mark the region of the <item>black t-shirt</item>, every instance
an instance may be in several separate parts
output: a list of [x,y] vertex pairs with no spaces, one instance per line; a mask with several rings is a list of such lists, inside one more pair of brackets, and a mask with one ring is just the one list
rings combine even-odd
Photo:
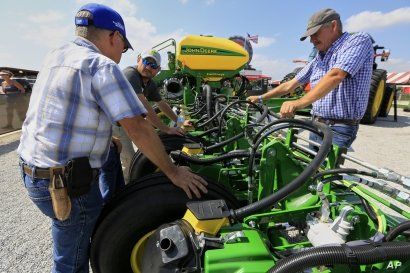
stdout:
[[155,82],[151,80],[150,79],[144,87],[144,84],[140,74],[135,67],[133,67],[129,66],[123,70],[123,72],[125,76],[130,83],[134,90],[136,94],[141,94],[141,93],[145,96],[148,101],[152,101],[157,102],[161,101],[162,99],[157,86]]

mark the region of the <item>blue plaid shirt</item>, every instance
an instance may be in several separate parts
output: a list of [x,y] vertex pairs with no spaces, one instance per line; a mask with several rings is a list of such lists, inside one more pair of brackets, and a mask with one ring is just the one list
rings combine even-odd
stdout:
[[133,89],[117,64],[106,56],[102,55],[98,48],[88,40],[78,37],[72,42],[53,51],[47,56],[33,89],[27,114],[23,126],[18,153],[27,163],[35,166],[45,168],[65,164],[69,159],[86,156],[90,158],[90,163],[93,168],[99,168],[106,161],[112,132],[112,124],[124,118],[137,116],[146,113],[145,109],[137,97]]
[[359,33],[351,34],[345,33],[337,40],[333,44],[326,53],[320,53],[305,67],[295,77],[301,85],[310,82],[312,90],[327,72],[334,68],[340,69],[348,73],[348,76],[333,90],[325,96],[313,103],[312,114],[318,116],[325,118],[340,119],[349,119],[358,120],[362,118],[366,110],[368,99],[372,72],[373,58],[374,53],[370,36],[365,33]]

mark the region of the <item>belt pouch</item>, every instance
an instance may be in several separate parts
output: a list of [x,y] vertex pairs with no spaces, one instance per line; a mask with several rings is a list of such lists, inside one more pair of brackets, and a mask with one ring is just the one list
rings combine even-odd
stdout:
[[58,220],[62,221],[67,220],[69,216],[71,211],[71,201],[69,196],[67,190],[64,179],[64,167],[63,166],[59,167],[54,167],[50,168],[50,179],[49,190],[52,202],[52,205],[55,216]]
[[95,178],[94,172],[90,165],[88,157],[82,157],[78,158],[75,158],[69,161],[66,166],[66,176],[67,180],[68,192],[69,196],[73,198],[81,196],[89,192],[91,185]]

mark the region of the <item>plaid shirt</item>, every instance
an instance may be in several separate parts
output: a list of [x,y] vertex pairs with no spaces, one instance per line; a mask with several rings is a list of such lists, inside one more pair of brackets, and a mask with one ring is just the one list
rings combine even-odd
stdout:
[[137,116],[145,113],[146,111],[119,67],[114,61],[101,54],[97,47],[88,40],[78,37],[72,42],[52,52],[47,56],[33,89],[26,119],[22,128],[22,134],[18,151],[19,155],[29,164],[44,168],[65,164],[69,159],[86,156],[90,158],[90,163],[93,168],[99,168],[106,160],[112,133],[111,125],[124,118]]
[[340,119],[349,119],[358,120],[362,118],[366,110],[368,100],[374,53],[370,36],[365,33],[358,33],[352,34],[344,33],[328,50],[326,53],[320,53],[305,67],[295,76],[298,82],[303,84],[310,82],[312,90],[316,85],[327,72],[334,68],[341,69],[349,74],[338,86],[325,96],[313,103],[312,114],[318,116],[325,118]]

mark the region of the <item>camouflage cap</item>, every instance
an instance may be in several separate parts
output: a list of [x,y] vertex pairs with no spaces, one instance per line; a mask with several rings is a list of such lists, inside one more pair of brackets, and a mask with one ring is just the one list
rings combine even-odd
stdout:
[[300,39],[302,41],[303,41],[308,37],[314,34],[319,30],[322,25],[328,22],[335,20],[340,19],[340,16],[335,10],[327,8],[319,11],[313,14],[310,18],[308,22],[307,29]]

